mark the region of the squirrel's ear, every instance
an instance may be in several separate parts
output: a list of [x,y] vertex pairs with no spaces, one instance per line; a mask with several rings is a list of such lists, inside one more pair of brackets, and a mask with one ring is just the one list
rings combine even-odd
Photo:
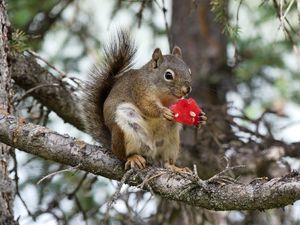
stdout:
[[155,69],[156,68],[160,65],[162,64],[163,60],[163,56],[161,50],[158,48],[156,48],[153,53],[152,56],[152,65]]
[[181,49],[177,46],[174,46],[173,51],[172,49],[172,54],[180,58],[182,58],[182,53]]

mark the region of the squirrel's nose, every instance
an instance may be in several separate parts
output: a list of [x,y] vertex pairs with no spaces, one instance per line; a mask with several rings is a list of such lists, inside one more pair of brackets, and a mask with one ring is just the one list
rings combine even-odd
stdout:
[[182,86],[181,90],[184,95],[186,95],[190,93],[192,88],[189,86]]

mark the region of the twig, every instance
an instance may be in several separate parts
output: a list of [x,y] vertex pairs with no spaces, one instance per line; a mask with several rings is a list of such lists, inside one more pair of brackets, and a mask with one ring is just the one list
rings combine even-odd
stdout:
[[23,198],[22,197],[19,190],[19,182],[18,169],[17,167],[18,165],[16,157],[15,151],[11,148],[10,152],[14,162],[14,166],[12,170],[13,170],[15,174],[14,178],[16,186],[15,185],[16,194],[19,198],[26,210],[29,216],[31,216],[34,222],[36,220],[35,216],[32,214]]
[[281,131],[288,128],[292,126],[299,125],[300,124],[300,120],[298,121],[294,121],[287,123],[287,124],[280,127],[277,129]]
[[62,79],[66,77],[67,77],[66,73],[63,72],[58,69],[52,65],[36,53],[31,50],[26,50],[26,52],[38,59],[45,63],[48,66],[54,70],[60,75],[60,79]]
[[[299,50],[296,44],[293,39],[292,34],[291,36],[290,32],[284,24],[284,23],[280,23],[282,24],[283,25],[283,29],[287,37],[287,38],[291,43],[296,54],[299,55]],[[276,0],[273,0],[273,2],[277,15],[278,19],[279,17],[280,22],[282,22],[281,21],[282,15],[281,17],[282,12],[280,12],[281,10],[280,11],[280,6],[278,6],[278,4]],[[294,2],[294,0],[291,1]]]
[[44,115],[42,125],[45,126],[46,126],[47,123],[49,118],[49,114],[51,113],[51,110],[47,108],[46,110],[45,117]]
[[283,9],[282,11],[283,6],[283,2],[282,1],[284,0],[281,0],[280,5],[280,17],[279,17],[281,24],[280,22],[280,27],[278,28],[283,27],[284,23],[284,21],[287,15],[291,8],[291,7],[293,4],[295,0],[292,0],[288,6],[284,14],[283,13]]
[[76,197],[75,195],[76,193],[79,189],[87,177],[87,175],[90,173],[86,172],[85,172],[84,176],[82,178],[79,182],[77,186],[72,192],[68,194],[68,199],[71,199],[75,196]]
[[76,205],[77,205],[80,212],[81,212],[86,225],[88,225],[88,218],[86,214],[86,212],[83,208],[77,196],[75,194],[75,199]]
[[[66,77],[63,79],[68,79],[75,83],[78,87],[82,87],[83,81],[80,79],[76,77],[73,77],[69,76],[71,77]],[[67,84],[69,84],[68,82]]]
[[165,2],[166,1],[162,0],[162,6],[159,4],[157,0],[154,1],[159,8],[163,13],[164,18],[165,26],[166,31],[169,45],[169,49],[170,53],[171,53],[173,45],[172,40],[172,39],[169,27],[166,12],[167,14],[167,10],[165,6]]
[[107,206],[107,207],[104,218],[103,219],[103,224],[108,224],[109,212],[113,205],[115,201],[119,198],[121,191],[122,187],[125,183],[126,181],[135,171],[134,169],[130,169],[124,174],[120,182],[119,183],[117,188],[115,192],[112,196],[110,200],[108,201]]
[[[236,38],[235,37],[233,41],[234,49],[234,57],[235,63],[234,61],[234,66],[236,66],[239,61],[239,55],[238,46]],[[236,15],[236,22],[235,27],[238,28],[239,24],[238,26],[239,22],[239,14],[240,10],[243,0],[240,0],[237,10]]]
[[279,17],[280,23],[279,30],[281,26],[283,28],[284,21],[282,20],[283,16],[283,0],[280,0],[279,6],[280,8],[279,14],[280,16]]
[[160,171],[159,173],[154,175],[150,177],[147,176],[143,181],[143,182],[136,187],[143,189],[145,184],[148,184],[149,181],[155,178],[163,175],[167,173],[167,171]]
[[37,183],[38,184],[39,184],[44,181],[44,180],[56,175],[62,173],[70,171],[74,169],[78,169],[81,165],[81,164],[76,165],[78,166],[68,168],[63,170],[57,171],[49,174],[40,179]]
[[16,102],[16,106],[25,98],[31,93],[40,88],[47,87],[57,87],[61,85],[57,84],[53,83],[55,84],[41,84],[32,88],[28,90],[17,100],[15,100]]
[[151,196],[146,200],[144,200],[144,203],[142,207],[141,205],[139,212],[137,209],[135,212],[136,216],[141,215],[141,214],[148,204],[153,197],[153,195],[149,195]]
[[194,175],[198,177],[197,165],[195,164],[193,164],[193,171]]
[[139,11],[136,15],[138,19],[138,28],[142,27],[141,26],[142,19],[143,15],[143,12],[145,8],[145,6],[147,2],[147,0],[143,0],[141,3],[140,9]]
[[[190,184],[186,186],[188,187],[186,188],[179,193],[179,196],[181,196],[186,193],[189,192],[197,186]],[[200,186],[204,188],[205,188],[205,185],[203,185],[204,183],[205,182],[201,183],[201,185]],[[199,179],[202,181],[200,178]],[[197,183],[199,184],[198,181]]]
[[300,0],[297,0],[297,7],[298,15],[299,25],[300,23]]
[[239,166],[234,166],[230,167],[226,166],[226,168],[222,171],[216,174],[207,180],[206,182],[210,182],[216,180],[220,178],[223,180],[225,177],[226,181],[229,177],[226,177],[222,175],[226,173],[229,171],[230,171],[241,168],[245,168],[247,166],[243,165],[237,165]]

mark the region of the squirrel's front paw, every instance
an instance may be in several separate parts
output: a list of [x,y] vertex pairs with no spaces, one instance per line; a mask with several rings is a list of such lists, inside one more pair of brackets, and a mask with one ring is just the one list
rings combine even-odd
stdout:
[[135,154],[127,158],[127,160],[125,164],[125,170],[134,168],[143,169],[146,167],[146,160],[141,155]]
[[163,109],[163,117],[168,120],[171,121],[174,119],[174,114],[169,108],[165,107]]

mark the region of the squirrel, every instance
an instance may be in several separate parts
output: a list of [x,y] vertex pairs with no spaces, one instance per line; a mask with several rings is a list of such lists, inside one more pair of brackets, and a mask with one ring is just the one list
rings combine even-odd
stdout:
[[[132,69],[134,57],[137,49],[128,32],[119,30],[116,37],[104,50],[104,57],[103,62],[95,66],[85,86],[84,92],[84,101],[83,108],[86,131],[91,134],[93,138],[105,145],[109,145],[114,155],[122,161],[126,161],[125,165],[125,169],[135,168],[142,169],[146,167],[146,161],[163,163],[164,167],[175,172],[192,172],[187,168],[178,168],[175,164],[179,151],[180,145],[180,138],[179,136],[181,125],[175,122],[173,113],[168,107],[191,92],[191,71],[182,58],[182,53],[180,48],[175,46],[170,55],[163,55],[160,49],[156,48],[153,53],[151,60],[139,69]],[[205,119],[204,113],[201,117]]]

